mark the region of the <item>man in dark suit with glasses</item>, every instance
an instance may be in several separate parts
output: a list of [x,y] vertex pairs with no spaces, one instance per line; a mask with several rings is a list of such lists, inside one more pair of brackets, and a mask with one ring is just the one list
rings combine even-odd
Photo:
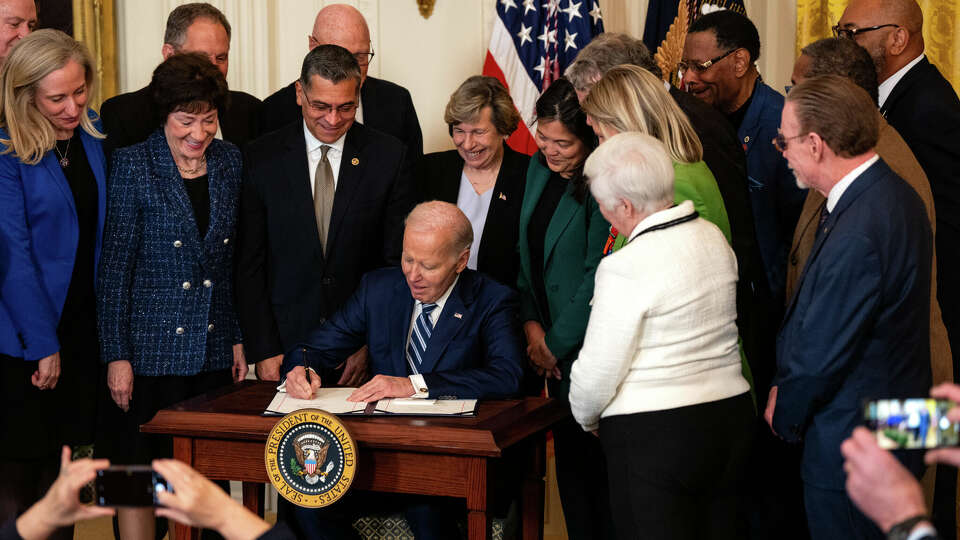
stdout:
[[[410,94],[405,88],[388,81],[368,76],[369,65],[375,55],[366,21],[361,13],[353,7],[345,4],[333,4],[319,11],[308,41],[310,50],[322,44],[340,45],[355,55],[361,70],[361,88],[356,121],[395,137],[407,145],[408,157],[417,161],[423,153],[422,133]],[[299,119],[300,113],[296,103],[295,82],[264,99],[261,118],[261,133],[269,132]]]

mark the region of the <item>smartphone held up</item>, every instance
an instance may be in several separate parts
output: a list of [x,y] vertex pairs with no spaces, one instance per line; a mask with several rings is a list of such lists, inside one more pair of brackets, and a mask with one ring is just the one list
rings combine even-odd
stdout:
[[960,445],[960,431],[957,424],[947,419],[947,412],[956,405],[952,401],[929,398],[910,398],[906,399],[885,399],[868,401],[865,406],[865,419],[866,427],[875,433],[879,447],[886,449],[925,449]]
[[149,507],[158,505],[157,497],[158,493],[165,491],[173,492],[172,488],[165,479],[146,465],[127,465],[125,466],[113,466],[98,471],[94,484],[97,505],[111,507]]

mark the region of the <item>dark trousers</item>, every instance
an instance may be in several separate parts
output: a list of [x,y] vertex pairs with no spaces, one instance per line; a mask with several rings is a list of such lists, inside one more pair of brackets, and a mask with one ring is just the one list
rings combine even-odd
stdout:
[[754,444],[745,474],[745,498],[741,509],[749,523],[749,540],[806,540],[810,538],[804,506],[803,490],[804,486],[799,472],[803,446],[799,444],[788,444],[774,435],[763,418],[759,417],[752,422],[755,435]]
[[[812,540],[881,540],[886,537],[874,523],[857,509],[843,489],[828,489],[816,487],[805,481],[803,486],[808,525]],[[900,462],[919,481],[926,469],[922,452],[899,450],[892,453]]]
[[600,436],[606,456],[613,518],[618,538],[623,539],[668,540],[741,539],[745,536],[746,524],[738,510],[741,482],[752,440],[753,405],[749,392],[728,399],[667,410],[606,417],[600,421]]
[[820,488],[804,483],[804,498],[810,533],[810,537],[815,540],[883,540],[886,536],[872,521],[859,511],[849,498],[846,492],[842,490],[832,490]]
[[552,427],[557,482],[559,494],[569,540],[592,539],[600,540],[614,538],[613,525],[607,480],[606,460],[599,439],[591,433],[587,433],[571,417]]
[[440,497],[351,491],[340,500],[327,507],[317,509],[301,508],[282,498],[278,498],[278,521],[285,521],[297,538],[315,540],[353,540],[361,538],[352,525],[355,520],[364,515],[399,512],[403,514],[417,540],[455,540],[461,537],[457,522],[458,518],[466,518],[466,508],[463,500]]

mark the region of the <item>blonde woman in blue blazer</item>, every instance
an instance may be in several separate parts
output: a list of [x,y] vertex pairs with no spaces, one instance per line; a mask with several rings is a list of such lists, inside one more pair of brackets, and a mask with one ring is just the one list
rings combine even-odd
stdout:
[[[241,173],[241,155],[233,144],[216,139],[219,111],[223,110],[228,91],[224,77],[203,55],[183,54],[171,56],[155,69],[150,87],[161,125],[146,141],[113,152],[107,218],[100,271],[98,309],[103,362],[107,364],[107,373],[96,452],[114,463],[148,464],[153,459],[172,456],[172,442],[169,437],[149,436],[138,431],[158,410],[193,396],[242,380],[247,373],[233,301],[233,254]],[[153,509],[119,509],[118,517],[120,533],[153,538]]]
[[[0,441],[0,522],[38,500],[56,477],[61,445],[89,444],[93,441],[98,367],[95,298],[95,279],[104,222],[106,174],[98,119],[87,105],[95,69],[85,48],[67,35],[55,30],[41,30],[22,39],[8,56],[0,74],[0,282]],[[59,531],[71,539],[73,531]]]

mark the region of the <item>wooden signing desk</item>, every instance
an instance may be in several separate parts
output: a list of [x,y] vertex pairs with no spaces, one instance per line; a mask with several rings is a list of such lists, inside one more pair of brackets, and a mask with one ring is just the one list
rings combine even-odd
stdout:
[[[514,497],[521,484],[522,537],[526,540],[542,539],[544,500],[544,432],[569,414],[563,404],[547,398],[480,402],[477,417],[340,417],[359,446],[357,475],[350,489],[446,496],[466,499],[469,539],[486,540],[488,528],[487,510],[492,497]],[[141,431],[173,436],[174,458],[189,464],[210,479],[242,481],[244,506],[263,516],[263,484],[269,482],[264,461],[265,440],[279,417],[260,416],[275,394],[274,383],[245,381],[161,410],[151,421],[141,427]],[[198,538],[198,531],[176,524],[177,538]],[[515,471],[522,471],[522,482],[518,481]]]

